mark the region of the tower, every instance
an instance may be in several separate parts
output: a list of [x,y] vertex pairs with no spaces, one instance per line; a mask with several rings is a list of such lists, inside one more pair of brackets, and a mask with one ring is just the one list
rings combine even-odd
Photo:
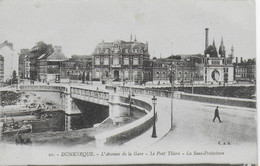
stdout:
[[226,57],[226,53],[224,44],[223,40],[223,36],[221,39],[221,43],[219,49],[219,53],[221,56],[222,57]]
[[205,51],[208,47],[208,30],[210,29],[206,28],[205,29]]

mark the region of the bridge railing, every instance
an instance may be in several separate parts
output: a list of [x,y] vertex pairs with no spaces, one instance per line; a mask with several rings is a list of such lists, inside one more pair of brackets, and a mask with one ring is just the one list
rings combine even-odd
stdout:
[[53,92],[68,92],[68,88],[67,88],[63,86],[57,85],[58,86],[52,85],[20,85],[19,90],[26,91],[24,90],[29,91],[41,91],[50,92],[48,91]]
[[[98,134],[95,136],[96,140],[96,145],[99,146],[104,146],[104,144],[118,144],[118,142],[122,143],[126,142],[148,130],[151,126],[153,122],[153,117],[152,105],[144,101],[134,98],[131,99],[132,103],[133,101],[132,108],[133,110],[137,110],[142,111],[146,113],[146,115],[130,123],[114,129]],[[120,96],[119,99],[119,105],[128,107],[129,101],[130,100],[128,97]]]
[[[154,95],[160,97],[165,97],[170,98],[172,95],[172,93],[168,91],[159,90],[147,88],[138,88],[134,87],[134,89],[132,86],[131,91],[132,93],[137,94],[145,95],[149,95],[153,96]],[[130,89],[130,87],[119,86],[117,87],[119,91],[129,93]],[[112,86],[106,86],[106,89],[110,90]],[[174,94],[173,97],[174,98],[178,98],[178,95]]]
[[[195,101],[208,103],[215,104],[227,105],[232,106],[245,107],[252,108],[256,108],[256,100],[239,98],[235,98],[218,96],[214,96],[197,94],[193,94],[176,91],[175,91],[173,95],[173,98],[178,99]],[[138,94],[149,95],[153,96],[154,95],[160,97],[165,97],[169,98],[172,96],[171,92],[167,91],[153,89],[145,88],[137,88],[135,87],[130,90],[134,93]],[[119,91],[129,92],[130,88],[128,87],[118,86]],[[106,86],[107,89],[111,87]]]
[[81,88],[71,87],[71,94],[74,95],[80,96],[82,97],[86,97],[84,96],[94,98],[105,100],[107,100],[108,102],[109,98],[109,94],[108,92],[104,92],[95,90],[83,89]]

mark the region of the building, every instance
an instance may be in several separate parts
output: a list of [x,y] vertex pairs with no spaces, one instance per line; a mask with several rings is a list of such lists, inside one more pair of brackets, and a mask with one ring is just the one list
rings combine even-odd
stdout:
[[62,62],[61,69],[61,77],[62,81],[69,82],[76,80],[80,80],[84,83],[86,81],[91,81],[92,63],[92,57],[89,55],[71,55],[73,56],[69,59]]
[[30,77],[30,58],[29,60],[30,54],[30,50],[28,49],[21,49],[19,55],[19,77],[23,79],[29,79]]
[[30,51],[29,62],[30,60],[30,79],[34,80],[38,80],[39,78],[37,77],[39,77],[37,69],[40,69],[37,66],[41,64],[38,64],[38,58],[44,54],[49,54],[53,52],[54,51],[52,45],[48,45],[41,41],[41,42],[36,43],[36,44]]
[[230,84],[234,83],[234,75],[233,77],[234,71],[234,67],[232,63],[233,57],[233,52],[234,50],[232,46],[231,51],[231,53],[227,57],[223,39],[222,37],[221,42],[218,52],[217,50],[214,39],[212,45],[208,45],[208,28],[205,28],[206,32],[205,39],[206,37],[205,45],[205,49],[204,53],[205,55],[204,66],[204,70],[205,74],[204,79],[206,84],[217,84],[221,85]]
[[18,73],[18,63],[19,65],[18,59],[18,55],[15,51],[12,43],[7,42],[9,41],[5,41],[1,44],[0,45],[0,54],[3,58],[4,59],[3,63],[4,63],[3,77],[3,81],[6,82],[10,81],[13,77],[13,72],[16,71],[14,72]]
[[113,42],[102,42],[97,45],[92,56],[92,76],[93,80],[106,81],[126,81],[142,83],[144,80],[143,72],[144,62],[149,60],[148,43],[145,44],[137,41],[135,38],[133,42],[131,38],[130,41],[124,41],[120,40]]
[[236,62],[234,64],[234,78],[236,82],[241,84],[245,83],[255,83],[256,81],[256,64],[255,59],[250,59],[244,62],[241,56],[241,61],[242,62],[238,63],[238,58],[236,58]]
[[1,54],[0,57],[0,84],[4,83],[4,58]]
[[39,81],[46,82],[60,82],[61,69],[61,65],[62,61],[64,61],[68,59],[68,57],[67,59],[63,53],[62,54],[61,46],[55,46],[54,48],[54,52],[47,52],[43,54],[38,58],[37,59],[37,77]]

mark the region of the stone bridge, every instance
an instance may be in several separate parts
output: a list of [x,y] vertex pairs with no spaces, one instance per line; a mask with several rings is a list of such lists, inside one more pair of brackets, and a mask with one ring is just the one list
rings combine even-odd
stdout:
[[[71,126],[71,122],[72,118],[82,113],[76,104],[75,99],[92,103],[108,107],[109,113],[109,118],[113,120],[114,123],[117,123],[117,119],[121,117],[130,115],[130,99],[127,97],[120,96],[115,93],[113,93],[106,91],[94,90],[89,87],[82,87],[63,85],[20,85],[19,91],[26,91],[49,92],[56,92],[60,94],[61,103],[62,107],[61,109],[65,111],[65,127],[66,131],[72,130]],[[132,99],[131,107],[144,111],[148,114],[152,108],[150,104],[140,101]],[[150,114],[149,118],[153,117]]]

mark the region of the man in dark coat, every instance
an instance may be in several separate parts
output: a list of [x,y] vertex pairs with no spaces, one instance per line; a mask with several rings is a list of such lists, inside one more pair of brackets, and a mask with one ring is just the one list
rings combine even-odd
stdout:
[[218,105],[216,109],[215,108],[215,113],[213,121],[214,122],[217,117],[220,123],[222,122],[219,115]]

